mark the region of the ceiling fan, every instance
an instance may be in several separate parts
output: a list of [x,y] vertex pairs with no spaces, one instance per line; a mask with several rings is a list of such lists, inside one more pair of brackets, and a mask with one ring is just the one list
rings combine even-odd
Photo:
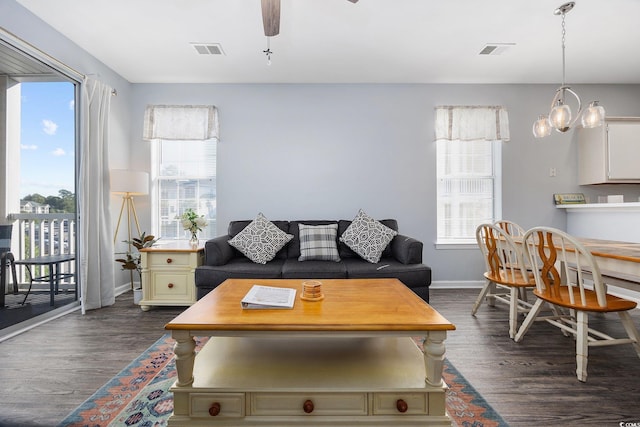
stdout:
[[[279,34],[280,16],[280,0],[261,0],[262,13],[264,30],[265,36],[270,37],[275,36]],[[347,0],[353,3],[357,3],[358,0]]]

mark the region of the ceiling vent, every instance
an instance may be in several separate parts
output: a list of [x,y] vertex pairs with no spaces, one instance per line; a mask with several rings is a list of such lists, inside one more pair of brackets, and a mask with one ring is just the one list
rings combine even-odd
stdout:
[[485,46],[479,53],[479,55],[499,55],[507,51],[510,47],[515,46],[515,43],[490,43]]
[[224,51],[219,43],[192,43],[197,52],[202,55],[225,55]]

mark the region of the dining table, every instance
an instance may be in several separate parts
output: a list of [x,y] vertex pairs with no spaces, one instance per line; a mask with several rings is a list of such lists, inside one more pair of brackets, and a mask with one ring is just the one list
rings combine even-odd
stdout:
[[578,241],[589,250],[596,259],[605,283],[634,291],[640,292],[640,243],[628,242],[577,237]]
[[[594,256],[600,270],[603,280],[606,284],[636,292],[640,292],[640,243],[609,240],[572,236],[581,244]],[[522,239],[514,237],[515,243],[521,243]],[[572,250],[568,246],[566,250]]]

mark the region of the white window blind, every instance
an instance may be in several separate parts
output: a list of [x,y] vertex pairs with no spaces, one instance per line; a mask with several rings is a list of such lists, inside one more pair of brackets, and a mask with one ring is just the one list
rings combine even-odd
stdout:
[[206,239],[215,237],[216,225],[216,143],[212,141],[180,141],[160,140],[153,145],[156,152],[156,173],[154,177],[155,205],[155,222],[159,231],[159,235],[163,240],[178,239],[189,239],[190,234],[183,229],[177,217],[187,209],[191,209],[200,215],[204,215],[209,224],[199,235],[199,239]]
[[437,243],[442,244],[475,244],[475,229],[480,223],[491,222],[500,217],[501,203],[501,167],[501,140],[495,137],[509,138],[507,112],[500,107],[464,107],[440,107],[436,110],[437,190]]

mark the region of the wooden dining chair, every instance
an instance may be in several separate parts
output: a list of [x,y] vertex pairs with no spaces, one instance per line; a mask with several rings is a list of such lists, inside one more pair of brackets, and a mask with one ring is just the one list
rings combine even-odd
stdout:
[[522,250],[502,228],[493,224],[486,223],[478,226],[476,230],[476,239],[483,256],[485,264],[485,283],[472,308],[471,314],[475,315],[484,300],[491,306],[494,306],[496,301],[509,305],[509,338],[514,338],[517,331],[517,321],[519,313],[527,313],[532,305],[520,297],[520,289],[535,288],[535,283],[532,273],[527,268]]
[[502,219],[504,220],[498,220],[494,222],[494,226],[495,225],[499,227],[512,237],[519,237],[519,238],[523,237],[526,231],[523,227],[516,223],[512,221]]
[[[547,227],[536,227],[526,232],[524,237],[525,253],[534,267],[533,272],[536,284],[534,294],[537,298],[515,337],[515,342],[520,342],[535,320],[543,320],[559,328],[567,335],[574,337],[576,341],[576,373],[579,381],[585,382],[587,377],[588,347],[627,344],[632,344],[640,358],[640,335],[629,313],[638,304],[628,300],[608,294],[597,263],[591,253],[573,237],[563,231]],[[602,313],[617,312],[629,338],[614,338],[607,334],[590,328],[588,322],[590,314]],[[557,310],[554,316],[539,316],[544,305],[554,306]]]

